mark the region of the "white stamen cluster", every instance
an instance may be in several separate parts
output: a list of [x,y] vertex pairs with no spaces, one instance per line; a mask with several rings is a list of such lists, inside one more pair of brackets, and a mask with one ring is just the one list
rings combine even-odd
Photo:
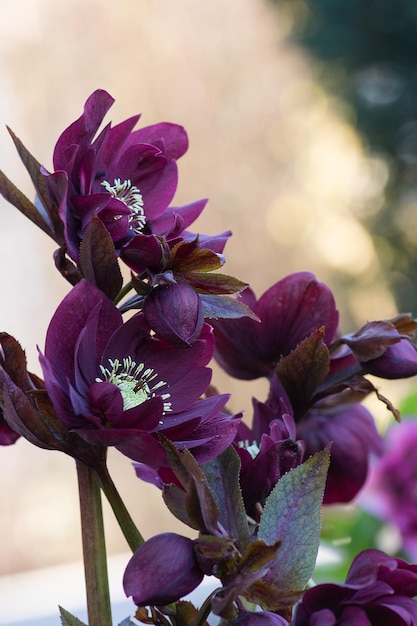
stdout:
[[[158,375],[152,368],[145,368],[144,362],[138,364],[130,357],[124,358],[122,362],[118,359],[109,359],[109,369],[100,364],[102,376],[95,379],[96,382],[108,382],[117,386],[120,390],[123,400],[123,409],[126,410],[138,406],[150,398],[155,397],[158,390],[168,384],[161,380],[154,382]],[[158,394],[164,401],[164,414],[172,410],[171,402],[167,401],[170,396],[169,392],[162,394]]]
[[246,441],[239,441],[238,444],[239,447],[244,448],[249,452],[253,460],[254,459],[255,459],[258,454],[260,450],[260,449],[256,441],[253,441],[250,445],[248,440],[244,440]]
[[[144,201],[139,189],[131,183],[131,180],[127,179],[122,184],[121,179],[114,179],[114,184],[112,185],[107,181],[103,181],[101,184],[110,195],[124,203],[131,211],[131,214],[129,220],[133,229],[137,234],[141,233],[146,223],[146,218],[144,210]],[[120,219],[121,216],[115,216],[115,219]]]

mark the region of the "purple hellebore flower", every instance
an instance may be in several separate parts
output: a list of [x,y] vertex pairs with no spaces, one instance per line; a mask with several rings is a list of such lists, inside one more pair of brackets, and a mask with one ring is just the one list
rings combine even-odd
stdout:
[[391,557],[377,550],[364,550],[353,561],[344,584],[320,584],[306,591],[300,603],[296,608],[295,615],[291,623],[294,626],[380,626],[384,624],[391,626],[412,626],[417,624],[417,603],[413,598],[417,593],[417,565],[411,565],[401,559]]
[[102,292],[87,281],[81,280],[60,304],[50,323],[47,334],[44,354],[40,355],[46,389],[58,416],[68,428],[92,445],[113,446],[134,460],[158,469],[165,461],[165,452],[158,440],[159,432],[175,443],[179,449],[190,448],[201,463],[216,456],[228,446],[235,437],[240,419],[221,412],[229,397],[225,395],[200,399],[210,384],[211,370],[205,367],[213,355],[213,339],[211,326],[205,324],[199,338],[188,348],[179,348],[171,345],[156,335],[150,335],[141,312],[123,323],[120,312]]
[[370,476],[358,501],[358,505],[397,527],[401,535],[404,551],[414,559],[417,559],[417,486],[416,482],[417,468],[417,459],[416,455],[417,443],[417,420],[409,419],[392,425],[388,430],[385,437],[385,452],[371,467]]
[[215,358],[226,372],[237,378],[250,380],[263,376],[271,377],[281,357],[287,355],[304,339],[317,329],[324,326],[325,330],[325,342],[328,346],[334,338],[337,328],[339,316],[332,293],[326,285],[317,281],[313,274],[306,272],[299,272],[286,277],[276,283],[257,300],[252,290],[248,288],[239,294],[238,299],[250,308],[258,317],[261,323],[246,318],[217,320],[212,322],[215,332],[216,341]]
[[192,591],[200,584],[204,576],[197,563],[194,550],[194,542],[190,539],[174,533],[164,533],[153,537],[139,547],[130,560],[124,573],[123,584],[126,595],[131,596],[137,606],[162,606],[178,600]]
[[255,612],[250,612],[240,613],[238,617],[230,623],[230,626],[288,626],[288,621],[283,617],[275,613],[268,611],[257,611]]
[[[295,434],[290,435],[292,440],[302,441],[304,451],[303,460],[323,449],[332,441],[330,468],[328,474],[324,499],[325,504],[345,502],[351,501],[362,487],[367,477],[370,454],[382,454],[382,440],[377,430],[372,416],[367,409],[357,402],[350,402],[343,392],[315,403],[302,415],[295,420]],[[274,376],[267,401],[264,403],[254,400],[253,438],[256,442],[275,425],[285,419],[287,424],[292,417],[291,403],[285,390],[278,377]]]
[[[146,226],[163,215],[174,195],[178,178],[176,160],[184,154],[188,147],[188,140],[184,127],[169,123],[160,123],[133,131],[140,115],[136,115],[113,127],[109,124],[97,135],[100,125],[114,100],[105,90],[96,90],[86,101],[83,114],[62,133],[55,146],[53,157],[54,174],[44,173],[49,193],[59,207],[60,217],[65,227],[65,237],[68,254],[74,261],[78,261],[80,244],[85,229],[94,214],[98,216],[107,229],[116,247],[120,249],[138,234],[153,232]],[[65,174],[67,183],[63,185],[61,173]],[[197,207],[188,214],[199,214]]]
[[246,511],[255,519],[257,518],[256,503],[263,503],[281,477],[302,462],[304,450],[303,445],[295,441],[295,424],[291,415],[284,414],[283,419],[273,421],[270,425],[269,433],[263,433],[260,438],[260,446],[253,439],[253,432],[242,422],[237,437],[238,443],[235,447],[241,461],[240,474],[240,484]]
[[[238,295],[238,300],[250,307],[260,320],[260,324],[250,318],[230,319],[221,319],[212,322],[216,337],[215,357],[226,372],[239,379],[252,379],[264,376],[270,378],[282,358],[287,356],[304,340],[317,330],[323,328],[323,341],[326,346],[334,348],[342,342],[351,349],[345,354],[344,367],[356,368],[356,373],[368,373],[385,378],[402,378],[417,375],[417,349],[410,341],[417,325],[408,315],[400,315],[392,320],[368,323],[358,331],[344,336],[337,340],[338,313],[332,293],[326,285],[317,281],[313,274],[299,271],[284,278],[273,285],[257,300],[251,289],[247,288]],[[336,352],[332,357],[330,372],[334,370],[337,359]]]

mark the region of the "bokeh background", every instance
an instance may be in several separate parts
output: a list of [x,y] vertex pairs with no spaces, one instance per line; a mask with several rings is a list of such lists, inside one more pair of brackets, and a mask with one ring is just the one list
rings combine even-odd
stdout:
[[[165,120],[185,125],[191,146],[181,161],[177,204],[209,196],[210,201],[196,228],[206,234],[232,229],[233,236],[226,249],[226,272],[250,283],[259,295],[276,280],[293,271],[309,269],[334,289],[341,314],[341,328],[348,333],[369,320],[391,317],[399,310],[417,310],[415,271],[417,264],[417,146],[416,89],[417,8],[412,0],[327,0],[219,0],[212,2],[181,0],[0,0],[0,168],[31,198],[33,190],[4,125],[9,125],[41,163],[50,169],[53,146],[61,131],[81,114],[84,101],[98,86],[107,90],[117,99],[108,117],[115,123],[141,111],[143,126]],[[0,575],[81,559],[81,547],[75,470],[71,459],[19,442],[0,451]],[[52,266],[53,243],[0,197],[0,328],[17,337],[27,352],[30,369],[39,373],[36,344],[42,348],[49,320],[68,287]],[[168,529],[188,532],[165,513],[158,491],[137,481],[128,459],[110,453],[110,465],[115,480],[145,538]],[[251,414],[251,395],[264,399],[265,387],[260,383],[231,381],[216,370],[213,379],[222,392],[232,392],[231,408]],[[109,511],[105,508],[109,553],[125,552],[127,547]],[[394,400],[406,391],[405,384],[384,385],[383,392]]]

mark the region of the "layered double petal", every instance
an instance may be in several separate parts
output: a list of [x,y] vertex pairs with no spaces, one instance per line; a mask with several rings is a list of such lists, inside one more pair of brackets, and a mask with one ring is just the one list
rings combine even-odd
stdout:
[[[64,225],[67,250],[73,260],[78,261],[80,244],[85,230],[93,215],[97,215],[105,225],[116,247],[120,248],[133,238],[137,233],[148,232],[146,225],[163,214],[174,196],[178,178],[176,160],[182,156],[189,146],[185,130],[177,124],[162,123],[137,130],[133,130],[140,116],[136,115],[113,127],[109,124],[97,135],[106,114],[115,100],[104,90],[97,90],[86,101],[83,114],[61,134],[54,149],[53,162],[55,172],[52,177],[46,176],[46,182],[59,207],[59,214]],[[67,186],[57,188],[55,181],[57,173],[66,174]]]
[[216,343],[215,356],[220,365],[232,376],[242,379],[252,379],[264,376],[271,377],[281,357],[287,355],[304,339],[319,328],[324,327],[325,344],[330,344],[336,333],[338,322],[338,313],[332,293],[328,287],[318,281],[312,273],[301,272],[290,275],[279,281],[268,290],[257,301],[253,292],[248,288],[238,296],[239,300],[253,310],[261,323],[246,318],[229,320],[218,320],[212,323],[215,329]]
[[158,439],[158,433],[163,434],[181,447],[191,448],[203,462],[223,451],[235,437],[240,418],[226,415],[222,410],[229,396],[217,396],[200,400],[210,384],[211,370],[206,367],[213,354],[213,335],[211,327],[205,324],[200,335],[189,348],[176,347],[150,332],[141,312],[123,324],[119,311],[105,295],[87,281],[83,280],[75,286],[58,308],[52,319],[47,333],[45,351],[40,357],[46,388],[58,415],[64,424],[90,444],[104,446],[112,445],[131,458],[155,468],[164,464],[165,452]]
[[365,550],[355,558],[348,573],[345,584],[321,584],[307,590],[297,608],[292,622],[293,626],[310,626],[343,624],[347,626],[365,625],[370,626],[379,626],[383,624],[392,624],[398,626],[412,626],[417,624],[417,603],[413,598],[417,593],[417,566],[409,564],[401,559],[391,557],[377,550]]

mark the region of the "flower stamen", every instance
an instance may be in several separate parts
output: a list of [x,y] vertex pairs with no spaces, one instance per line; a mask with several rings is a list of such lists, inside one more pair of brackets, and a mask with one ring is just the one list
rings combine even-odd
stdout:
[[258,443],[254,440],[251,445],[248,440],[242,441],[242,440],[238,442],[238,446],[247,450],[253,459],[255,459],[260,450]]
[[[144,210],[144,202],[141,194],[139,188],[132,184],[130,179],[125,180],[122,184],[120,177],[119,179],[114,179],[114,183],[112,186],[107,180],[100,183],[112,197],[122,202],[130,209],[131,213],[129,217],[129,221],[133,230],[138,234],[142,232],[146,222],[146,218]],[[120,219],[121,215],[113,217],[115,219]]]
[[155,381],[159,375],[151,368],[145,368],[144,362],[137,364],[130,356],[123,359],[121,363],[119,359],[109,359],[109,369],[100,364],[100,368],[103,378],[97,377],[94,382],[108,382],[117,386],[121,393],[123,400],[123,409],[126,410],[138,406],[149,399],[159,395],[163,401],[163,413],[169,412],[173,409],[171,403],[167,400],[171,397],[169,393],[160,394],[155,392],[168,384],[163,380]]

